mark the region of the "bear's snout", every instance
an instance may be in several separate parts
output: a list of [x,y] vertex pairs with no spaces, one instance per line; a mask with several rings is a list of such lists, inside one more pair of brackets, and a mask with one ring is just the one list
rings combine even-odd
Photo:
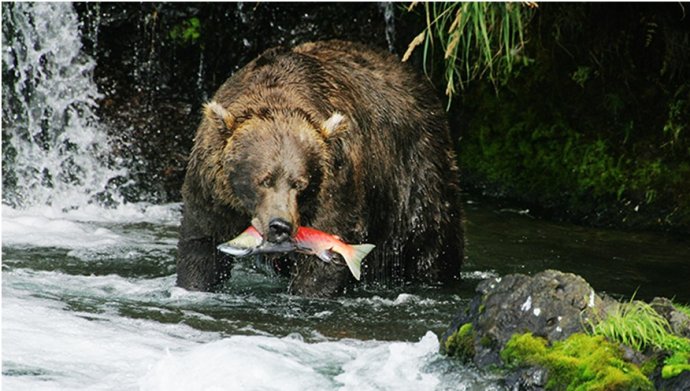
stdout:
[[269,223],[269,227],[267,236],[269,241],[275,243],[281,243],[287,241],[290,237],[293,230],[292,224],[280,218],[273,218]]

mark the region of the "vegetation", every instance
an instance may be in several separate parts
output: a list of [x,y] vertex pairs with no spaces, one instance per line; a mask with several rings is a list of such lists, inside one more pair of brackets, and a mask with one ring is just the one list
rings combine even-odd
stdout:
[[183,45],[196,43],[201,36],[201,26],[199,18],[195,17],[191,17],[176,25],[169,31],[169,36],[172,41]]
[[[453,2],[445,3],[432,2],[423,4],[426,23],[426,28],[410,43],[402,61],[407,61],[415,48],[423,44],[424,62],[424,71],[429,73],[428,67],[433,65],[433,52],[439,44],[444,64],[443,71],[446,84],[445,93],[450,104],[452,96],[458,92],[457,87],[464,88],[468,82],[474,79],[485,77],[495,83],[504,82],[512,73],[514,65],[519,62],[526,64],[528,59],[521,54],[524,44],[524,20],[526,16],[525,7],[516,3]],[[413,2],[408,9],[413,10],[418,2]],[[527,3],[532,7],[536,7],[536,3]]]
[[609,341],[615,341],[640,351],[650,348],[668,352],[668,357],[664,360],[662,370],[662,378],[674,377],[684,371],[690,371],[690,340],[673,334],[669,331],[671,328],[667,320],[657,313],[649,304],[639,301],[631,301],[627,303],[620,303],[614,309],[610,311],[604,320],[592,325],[592,334],[606,337]]
[[564,341],[555,342],[552,346],[548,346],[545,339],[534,336],[530,333],[514,335],[501,353],[502,360],[510,366],[537,365],[548,370],[548,380],[545,389],[554,390],[653,390],[653,385],[644,373],[635,365],[623,360],[621,349],[601,336],[590,336],[579,333],[573,334]]

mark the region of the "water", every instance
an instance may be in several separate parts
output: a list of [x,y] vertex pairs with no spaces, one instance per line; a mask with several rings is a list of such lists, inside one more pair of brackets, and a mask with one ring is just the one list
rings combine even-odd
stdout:
[[[663,236],[581,228],[535,220],[527,216],[477,203],[468,205],[468,259],[462,286],[449,288],[414,286],[390,288],[360,286],[333,300],[313,300],[286,295],[287,281],[254,270],[250,262],[238,264],[230,281],[221,293],[197,293],[175,288],[174,259],[180,205],[131,205],[115,210],[80,210],[47,216],[3,206],[3,330],[3,385],[8,389],[185,389],[218,387],[222,389],[400,389],[428,390],[449,389],[500,389],[500,380],[487,377],[473,368],[445,360],[438,353],[438,336],[445,330],[456,310],[467,303],[478,280],[516,271],[530,273],[547,268],[571,269],[586,276],[595,287],[627,297],[640,285],[639,294],[676,296],[687,303],[687,242],[674,242]],[[660,249],[659,257],[648,256]]]
[[[77,21],[69,4],[16,4],[8,16],[9,5],[3,4],[3,43],[16,51],[3,51],[4,72],[11,64],[25,70],[3,85],[3,115],[11,114],[8,128],[4,126],[3,160],[10,149],[16,149],[16,156],[3,162],[3,174],[13,174],[15,182],[3,182],[2,231],[2,387],[9,390],[52,390],[56,389],[121,390],[255,389],[268,390],[501,390],[500,380],[438,355],[438,338],[458,309],[467,303],[478,280],[514,272],[532,273],[549,267],[577,272],[588,278],[595,287],[625,297],[636,291],[643,296],[666,295],[688,302],[688,238],[676,239],[654,234],[636,234],[550,223],[531,218],[525,211],[504,210],[477,199],[467,204],[468,257],[462,285],[444,288],[427,286],[382,287],[358,285],[343,296],[330,300],[315,300],[286,295],[287,281],[253,269],[251,262],[238,263],[223,291],[216,293],[189,292],[175,287],[175,257],[180,204],[124,204],[113,191],[108,203],[96,196],[124,171],[101,163],[108,144],[93,109],[98,92],[91,79],[92,60],[79,50]],[[41,68],[19,60],[22,44],[42,52]],[[73,75],[83,94],[60,92],[65,83],[54,75]],[[43,35],[70,36],[58,42],[44,43]],[[29,91],[48,91],[28,100],[25,85],[32,85]],[[24,17],[53,20],[50,24],[28,23]],[[42,124],[47,116],[63,120],[46,128]],[[57,56],[65,66],[54,68]],[[36,147],[36,133],[43,142]],[[44,181],[46,169],[52,181]],[[69,179],[77,171],[80,180]],[[63,160],[74,163],[62,168]]]
[[690,240],[687,236],[642,232],[629,232],[583,227],[571,224],[549,222],[536,219],[530,215],[529,211],[499,208],[489,202],[479,202],[467,205],[468,219],[467,223],[470,257],[467,268],[488,268],[501,274],[514,273],[532,273],[551,268],[582,275],[595,289],[620,297],[634,297],[649,300],[657,296],[673,298],[682,303],[690,303]]

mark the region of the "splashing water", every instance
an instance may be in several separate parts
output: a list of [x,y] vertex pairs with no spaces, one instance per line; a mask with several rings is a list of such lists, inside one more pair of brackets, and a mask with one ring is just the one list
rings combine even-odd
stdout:
[[58,210],[68,210],[99,201],[117,202],[118,197],[110,183],[114,178],[123,176],[125,172],[111,156],[107,136],[96,113],[98,99],[102,98],[92,77],[95,63],[91,57],[83,53],[77,15],[70,3],[4,3],[3,8],[3,102],[3,204],[22,209],[38,206],[49,205]]

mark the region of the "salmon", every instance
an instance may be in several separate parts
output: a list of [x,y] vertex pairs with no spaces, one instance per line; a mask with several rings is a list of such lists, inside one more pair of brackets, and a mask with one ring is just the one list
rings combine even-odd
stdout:
[[374,244],[365,244],[351,245],[344,242],[337,236],[310,227],[300,226],[294,237],[290,240],[277,244],[264,241],[262,236],[252,225],[238,236],[218,246],[219,250],[232,256],[241,257],[265,253],[279,253],[296,252],[316,256],[324,262],[331,262],[335,252],[342,256],[355,279],[360,280],[361,276],[361,263],[364,257],[374,249]]

